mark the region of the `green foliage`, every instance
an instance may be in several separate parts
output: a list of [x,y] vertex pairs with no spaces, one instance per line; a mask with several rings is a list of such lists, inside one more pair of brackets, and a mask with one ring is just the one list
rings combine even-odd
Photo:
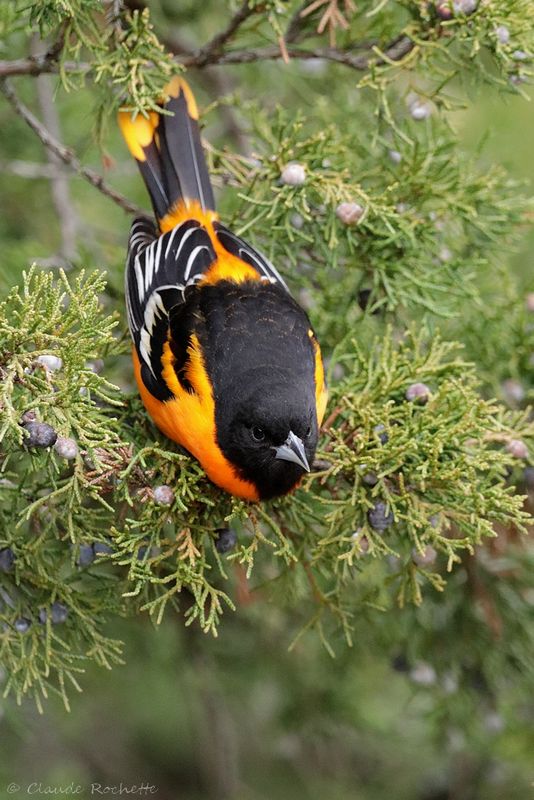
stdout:
[[[507,413],[476,395],[477,381],[473,366],[452,357],[455,345],[441,342],[436,335],[427,349],[421,337],[410,334],[397,347],[393,347],[390,330],[384,340],[375,342],[370,355],[364,354],[354,338],[340,363],[347,364],[348,374],[335,389],[333,400],[336,417],[330,449],[335,457],[336,492],[343,486],[350,503],[339,502],[327,518],[330,526],[327,536],[319,543],[337,548],[339,558],[350,566],[361,556],[361,536],[365,535],[371,553],[389,553],[401,558],[399,600],[402,606],[406,596],[418,605],[421,599],[419,583],[426,578],[438,589],[444,588],[441,575],[416,568],[413,562],[413,551],[422,553],[428,544],[446,557],[447,571],[459,560],[458,552],[466,548],[471,552],[484,536],[494,536],[493,523],[513,519],[520,530],[528,517],[521,510],[521,499],[504,487],[505,469],[514,465],[514,459],[502,449],[508,440],[534,434],[534,429],[525,413]],[[377,536],[368,524],[362,529],[362,509],[371,508],[376,499],[385,500],[393,513],[399,538]],[[416,381],[429,386],[431,396],[425,405],[405,400],[406,389]],[[368,475],[373,475],[372,488],[364,484]],[[359,536],[347,537],[346,531],[359,530]]]
[[[520,192],[518,183],[509,179],[502,168],[483,169],[459,151],[457,139],[439,119],[421,128],[416,122],[404,127],[410,137],[376,136],[369,141],[353,131],[348,134],[333,125],[320,131],[292,113],[278,111],[276,119],[254,107],[252,111],[261,159],[251,163],[223,152],[213,154],[214,171],[232,176],[240,202],[231,204],[231,220],[240,233],[255,238],[291,279],[297,267],[302,287],[320,291],[317,328],[334,339],[344,334],[342,330],[328,331],[332,308],[336,308],[335,322],[351,314],[359,288],[372,288],[370,310],[420,307],[442,317],[457,313],[461,302],[476,295],[476,281],[482,271],[498,263],[496,253],[512,244],[531,204]],[[306,184],[297,187],[280,184],[282,167],[294,161],[306,166]],[[345,225],[335,216],[339,203],[357,202],[364,213],[355,225]],[[355,131],[368,130],[372,124],[360,110],[355,116]],[[400,163],[391,160],[392,151]]]
[[[117,35],[113,49],[94,64],[96,84],[104,83],[113,87],[115,92],[120,92],[118,99],[127,108],[137,111],[146,112],[151,109],[155,109],[170,75],[176,73],[177,69],[171,58],[155,35],[149,20],[148,9],[141,12],[135,11],[127,19],[127,27]],[[109,113],[111,109],[107,108],[105,113]]]
[[[119,659],[120,645],[105,634],[103,625],[110,615],[146,610],[160,623],[166,608],[182,611],[187,625],[196,620],[204,631],[215,633],[224,607],[235,608],[226,585],[231,562],[244,565],[249,576],[259,573],[264,592],[287,582],[302,608],[304,630],[316,626],[326,646],[339,625],[350,642],[355,600],[351,586],[361,572],[366,586],[365,604],[386,607],[388,594],[419,604],[426,581],[441,592],[445,585],[441,569],[418,567],[412,554],[432,544],[449,572],[465,548],[470,552],[485,537],[493,535],[494,522],[513,523],[521,531],[527,519],[519,498],[505,484],[506,469],[515,462],[504,446],[508,440],[533,436],[534,428],[523,413],[507,413],[477,396],[475,370],[454,355],[454,345],[411,333],[395,346],[391,329],[365,351],[350,335],[336,346],[335,359],[346,375],[332,390],[331,411],[322,446],[327,466],[293,496],[264,507],[250,507],[221,493],[207,481],[198,465],[155,433],[136,397],[121,397],[116,388],[91,369],[90,360],[113,357],[121,348],[111,333],[117,321],[101,314],[98,297],[105,287],[100,276],[80,277],[71,288],[65,276],[55,283],[49,273],[30,272],[21,291],[13,291],[1,308],[0,365],[2,372],[2,547],[14,554],[14,568],[2,574],[2,657],[11,674],[6,690],[33,692],[37,699],[53,687],[66,698],[66,681],[77,685],[76,675],[87,658],[107,666]],[[57,452],[26,448],[21,415],[30,411],[78,444],[76,460],[66,463]],[[224,560],[215,547],[218,530],[230,524],[240,530],[240,547]],[[381,499],[391,509],[395,522],[383,533],[371,527],[367,512]],[[39,611],[59,602],[69,610],[63,626],[39,623]],[[426,406],[405,400],[406,388],[417,381],[427,382],[432,394]],[[100,541],[111,550],[87,566],[80,566],[80,547]],[[154,491],[160,484],[172,487],[175,499],[170,507],[158,505]],[[386,582],[374,564],[395,557],[395,572]],[[62,368],[51,372],[35,359],[45,354],[61,358]],[[15,622],[23,618],[32,622],[29,632],[17,632]],[[363,536],[370,552],[362,558]]]
[[[452,113],[472,100],[476,86],[518,95],[530,73],[534,41],[528,0],[500,0],[442,19],[435,3],[404,2],[318,3],[303,17],[301,2],[150,4],[152,12],[127,11],[121,2],[48,1],[0,4],[3,57],[26,58],[31,30],[40,29],[50,67],[58,71],[56,99],[65,140],[74,143],[84,161],[99,157],[87,144],[94,118],[109,175],[127,196],[146,205],[137,175],[107,118],[120,106],[145,114],[155,106],[170,75],[207,57],[220,65],[210,73],[194,70],[188,77],[205,110],[201,117],[222,220],[268,253],[310,315],[328,362],[330,396],[317,469],[291,497],[258,507],[233,499],[211,486],[196,462],[157,432],[133,389],[121,285],[127,220],[99,207],[88,184],[71,184],[84,264],[97,272],[81,275],[76,264],[68,277],[34,269],[0,307],[0,557],[0,565],[0,658],[6,671],[6,692],[37,699],[57,691],[65,703],[88,665],[113,666],[123,659],[120,616],[148,617],[158,628],[158,648],[177,617],[197,654],[192,664],[188,646],[185,668],[193,672],[206,654],[219,653],[226,681],[252,685],[245,706],[260,700],[266,671],[297,664],[279,705],[289,720],[307,712],[310,726],[322,724],[312,713],[326,694],[345,725],[375,715],[380,673],[389,690],[389,661],[395,654],[434,671],[435,681],[416,691],[403,684],[400,694],[407,715],[427,715],[441,752],[460,727],[478,753],[487,753],[484,716],[506,711],[522,735],[517,697],[532,694],[531,568],[526,466],[533,464],[533,316],[525,304],[529,273],[517,278],[509,260],[533,215],[524,187],[479,150],[466,154],[459,118]],[[10,284],[58,226],[45,179],[29,184],[19,176],[3,183],[2,263]],[[30,411],[77,444],[78,455],[67,461],[56,448],[28,449],[21,417]],[[42,162],[42,153],[21,125],[6,144],[6,159]],[[230,526],[238,535],[238,546],[226,555],[216,549],[220,529]],[[306,169],[302,186],[286,185],[280,175],[291,161]],[[353,225],[344,224],[337,209],[343,202],[358,203],[363,213]],[[430,387],[427,403],[406,400],[406,390],[419,381]],[[324,13],[337,5],[346,24],[323,24]],[[39,364],[40,355],[62,358],[55,372]],[[382,746],[391,723],[388,717],[373,733]],[[156,501],[161,485],[173,490],[170,506]],[[291,55],[288,66],[277,57],[285,35]],[[513,456],[515,439],[528,446],[528,457]],[[338,659],[325,668],[318,643]],[[210,50],[210,42],[225,30],[228,38]],[[383,526],[371,524],[380,502]],[[236,11],[243,17],[233,30],[229,21]],[[422,117],[413,114],[413,102],[423,105]]]
[[[454,90],[455,83],[459,81],[468,87],[476,83],[494,84],[507,91],[518,91],[522,83],[532,76],[529,54],[534,50],[534,40],[529,18],[531,7],[529,0],[499,0],[490,4],[474,3],[469,11],[454,10],[452,5],[449,20],[440,15],[436,1],[415,2],[411,0],[358,3],[358,12],[351,17],[351,27],[337,38],[350,52],[354,39],[374,42],[371,66],[358,85],[372,88],[380,97],[382,111],[395,127],[395,118],[389,103],[399,92],[399,77],[405,77],[403,95],[412,90],[446,108],[454,107],[458,102],[454,94],[448,95],[444,89]],[[498,30],[504,23],[511,37],[505,42],[500,42]],[[400,45],[401,58],[394,51]],[[403,47],[402,37],[411,45]],[[388,49],[393,41],[393,51]]]
[[[121,599],[114,578],[104,575],[79,581],[72,544],[98,533],[106,504],[95,485],[84,474],[80,456],[73,469],[64,470],[61,459],[48,453],[40,456],[23,448],[23,429],[19,424],[22,411],[32,411],[52,425],[62,436],[75,438],[86,457],[99,461],[97,448],[118,447],[117,425],[111,411],[121,404],[115,387],[94,373],[87,362],[98,354],[112,353],[116,347],[111,333],[117,321],[101,316],[97,294],[105,287],[102,278],[96,274],[86,279],[81,275],[71,289],[65,278],[55,284],[51,274],[32,272],[27,276],[23,293],[13,291],[1,307],[0,339],[2,476],[1,533],[2,547],[9,547],[15,555],[15,574],[2,588],[2,618],[12,622],[24,616],[34,623],[29,637],[1,635],[2,661],[11,672],[7,687],[18,695],[29,690],[40,703],[40,695],[46,696],[50,675],[66,700],[66,682],[77,686],[76,675],[84,658],[90,657],[107,667],[118,660],[120,646],[102,632],[104,609],[120,611]],[[71,611],[64,636],[52,629],[49,621],[41,628],[37,622],[39,610],[63,600]],[[61,353],[63,367],[56,375],[38,364],[37,357]]]
[[[100,91],[95,111],[97,138],[102,139],[107,121],[122,103],[136,112],[146,113],[156,105],[170,76],[177,71],[177,67],[153,31],[148,9],[128,11],[123,9],[122,3],[109,3],[107,9],[103,9],[101,0],[48,0],[34,4],[20,3],[20,0],[11,0],[8,4],[12,13],[27,16],[27,24],[33,29],[38,29],[42,38],[52,42],[52,52],[56,46],[59,72],[63,87],[68,90],[77,89],[88,79],[92,79]],[[7,10],[6,35],[12,31],[13,22]],[[20,17],[16,25],[23,26]],[[89,63],[83,61],[89,55]]]
[[[54,282],[53,273],[42,273],[32,270],[26,277],[22,294],[16,288],[0,306],[0,334],[2,345],[2,379],[0,401],[3,413],[3,424],[0,430],[0,441],[7,435],[20,444],[24,439],[18,425],[22,405],[24,410],[38,410],[45,406],[50,417],[49,421],[64,437],[74,433],[91,455],[97,443],[101,445],[113,440],[112,428],[108,433],[97,425],[94,429],[87,426],[87,410],[95,405],[96,400],[109,405],[120,405],[115,388],[91,369],[88,363],[92,358],[112,353],[117,349],[111,332],[118,322],[111,317],[102,318],[98,297],[105,285],[103,278],[95,273],[86,279],[82,272],[72,288],[63,273],[61,282]],[[50,371],[35,362],[39,356],[61,352],[63,366],[52,383]],[[97,419],[105,419],[105,414],[99,409]]]
[[[524,298],[518,294],[516,287],[509,277],[503,274],[497,298],[493,289],[488,290],[479,306],[473,309],[473,313],[461,321],[463,339],[469,356],[477,360],[478,372],[484,384],[485,391],[502,399],[513,407],[521,406],[526,401],[530,403],[534,398],[534,337],[533,312],[528,310]],[[505,384],[510,380],[517,382],[520,393],[519,397],[510,397]],[[460,323],[456,320],[454,326],[457,332]]]

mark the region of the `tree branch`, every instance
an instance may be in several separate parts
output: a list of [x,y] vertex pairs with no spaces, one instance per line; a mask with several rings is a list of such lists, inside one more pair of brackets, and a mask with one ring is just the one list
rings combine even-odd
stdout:
[[[374,53],[372,44],[367,43],[364,53],[356,54],[353,48],[345,50],[330,47],[306,49],[288,45],[287,53],[292,59],[303,60],[320,58],[347,66],[358,71],[365,71],[373,63],[377,66],[381,66],[391,61],[399,61],[414,48],[415,44],[409,37],[403,35],[392,41],[385,49],[383,59]],[[277,60],[283,58],[279,45],[223,52],[217,51],[208,45],[194,53],[180,55],[175,59],[177,63],[189,67],[201,68],[210,65],[220,65],[243,64],[263,60]],[[58,63],[45,57],[31,58],[12,61],[0,61],[0,79],[17,75],[36,75],[58,71]],[[83,62],[64,62],[61,69],[66,72],[77,72],[81,74],[89,72],[90,64]]]
[[55,154],[61,161],[73,169],[79,176],[83,178],[127,212],[135,214],[147,214],[144,210],[129,201],[121,194],[108,185],[100,174],[88,167],[84,167],[72,150],[68,148],[56,139],[18,98],[6,80],[0,82],[0,89],[15,111],[35,133],[48,150]]
[[[0,61],[0,79],[20,75],[29,75],[36,76],[45,73],[54,73],[59,71],[57,60],[48,54],[9,61]],[[83,62],[66,61],[62,65],[62,70],[68,73],[76,72],[83,74],[90,70],[90,64]]]
[[[365,71],[372,62],[378,67],[390,61],[396,61],[401,59],[413,49],[415,43],[407,36],[401,36],[390,44],[384,51],[384,58],[370,52],[355,54],[353,50],[340,50],[336,48],[324,48],[302,49],[297,47],[287,46],[287,53],[292,58],[303,60],[314,59],[323,59],[345,65],[358,71]],[[283,58],[279,46],[270,46],[262,48],[230,51],[225,53],[213,54],[209,60],[198,63],[198,53],[178,59],[184,66],[191,67],[205,66],[209,64],[225,65],[250,63],[262,60],[275,60]]]

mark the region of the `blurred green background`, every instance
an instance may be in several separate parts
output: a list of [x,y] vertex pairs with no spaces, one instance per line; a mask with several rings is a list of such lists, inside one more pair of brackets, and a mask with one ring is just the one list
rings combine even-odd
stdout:
[[[89,665],[82,694],[72,696],[71,714],[53,697],[41,717],[30,702],[17,707],[11,698],[0,702],[0,797],[66,793],[70,784],[84,786],[82,797],[89,797],[92,783],[105,787],[153,785],[160,800],[231,798],[238,800],[386,800],[525,800],[533,795],[534,709],[531,698],[516,697],[513,684],[507,690],[508,715],[493,710],[475,674],[467,691],[460,692],[453,676],[407,673],[401,652],[389,650],[380,612],[365,613],[351,649],[340,643],[333,660],[314,636],[303,637],[292,651],[287,650],[296,630],[290,604],[279,609],[262,600],[238,605],[237,613],[226,615],[218,640],[184,627],[182,619],[169,619],[156,631],[145,618],[114,624],[114,632],[124,640],[127,665],[109,672]],[[48,178],[21,178],[16,162],[46,163],[45,153],[33,135],[2,100],[0,104],[0,288],[3,293],[20,279],[21,270],[37,259],[52,264],[61,244]],[[484,96],[451,118],[467,149],[476,152],[484,139],[482,162],[500,162],[532,192],[534,177],[532,138],[534,106],[519,97],[506,97],[485,87]],[[113,306],[121,289],[123,260],[129,220],[123,212],[77,177],[69,180],[76,220],[79,264],[106,269],[111,287],[103,302]],[[87,162],[102,170],[99,153],[92,141],[92,97],[81,90],[59,98],[62,135]],[[108,180],[130,198],[146,206],[142,185],[114,130],[106,140]],[[276,84],[282,95],[300,65],[279,63],[248,70],[252,94]],[[534,291],[534,237],[526,231],[523,247],[512,262],[526,289]],[[189,76],[203,104],[209,103],[209,77]],[[126,358],[111,376],[125,387],[132,383]],[[20,94],[33,107],[35,85],[20,81]],[[214,115],[206,136],[214,140],[225,135]],[[472,711],[462,727],[457,706],[467,703]],[[439,597],[427,613],[439,617]],[[20,791],[9,796],[7,786],[18,783]]]

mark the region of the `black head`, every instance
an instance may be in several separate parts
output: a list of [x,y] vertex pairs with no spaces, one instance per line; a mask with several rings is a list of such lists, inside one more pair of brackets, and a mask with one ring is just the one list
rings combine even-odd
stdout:
[[255,388],[251,390],[244,386],[230,390],[217,400],[217,429],[218,443],[224,455],[234,466],[240,477],[254,483],[262,500],[285,494],[295,486],[304,473],[309,471],[314,458],[318,436],[317,416],[314,396],[308,391],[302,391],[290,381],[258,385],[258,381],[251,381]]

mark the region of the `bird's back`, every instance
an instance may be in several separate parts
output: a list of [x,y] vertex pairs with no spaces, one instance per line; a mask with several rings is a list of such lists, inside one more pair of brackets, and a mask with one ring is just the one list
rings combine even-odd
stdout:
[[268,375],[271,382],[284,381],[290,373],[294,384],[312,385],[315,365],[310,323],[305,313],[285,290],[277,285],[262,281],[247,281],[240,283],[221,281],[212,285],[198,285],[184,308],[185,314],[177,308],[175,316],[171,316],[171,333],[188,317],[187,326],[193,324],[207,357],[207,368],[213,382],[215,395],[222,395],[232,384],[236,392],[243,391],[240,381],[254,373],[260,380],[263,374]]

